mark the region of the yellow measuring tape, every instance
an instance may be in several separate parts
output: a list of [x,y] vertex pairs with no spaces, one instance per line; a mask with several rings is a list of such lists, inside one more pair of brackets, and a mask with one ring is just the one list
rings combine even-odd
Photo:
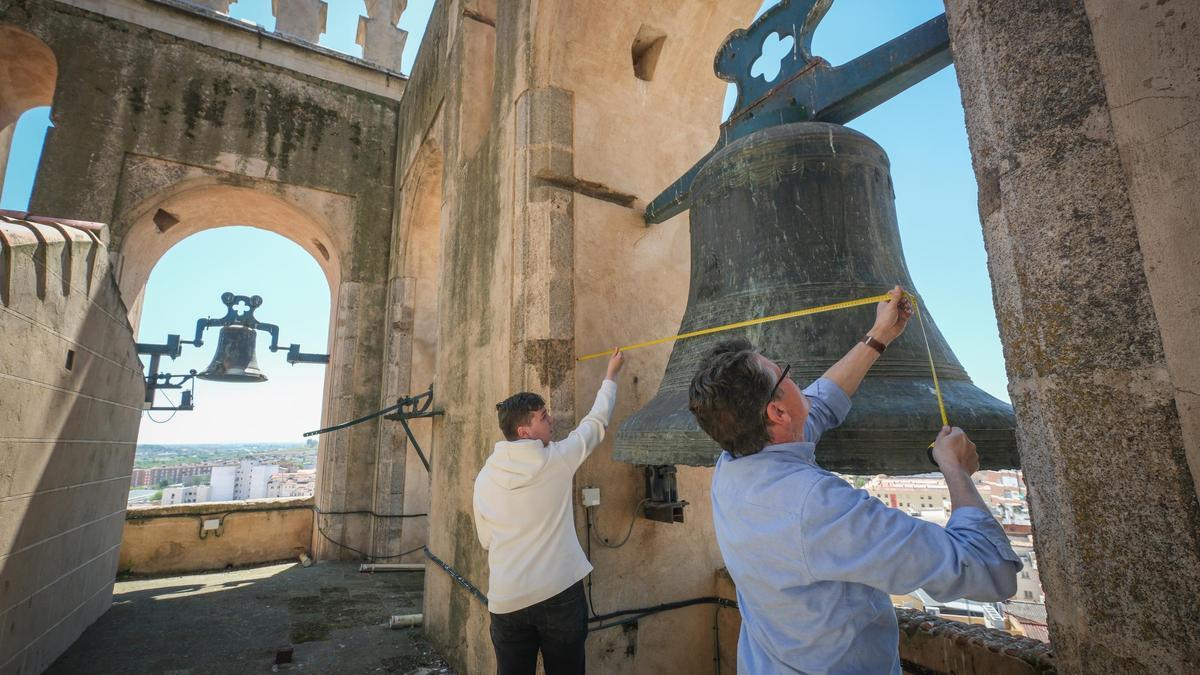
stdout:
[[[872,296],[824,305],[697,330],[619,347],[623,351],[653,346],[706,335],[778,321],[851,308],[891,300],[890,294],[880,294]],[[903,295],[909,299],[917,317],[924,341],[932,377],[936,397],[943,426],[949,426],[948,419],[927,335],[916,296],[906,291]],[[611,349],[578,357],[576,361],[584,361],[611,355]]]

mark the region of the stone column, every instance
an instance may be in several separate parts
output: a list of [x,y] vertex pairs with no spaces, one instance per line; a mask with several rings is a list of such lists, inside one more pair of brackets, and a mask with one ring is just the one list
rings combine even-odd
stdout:
[[320,35],[325,31],[328,6],[323,0],[272,0],[272,12],[276,18],[276,25],[275,32],[312,43],[317,43]]
[[[1040,570],[1047,597],[1051,638],[1061,670],[1070,673],[1194,673],[1200,663],[1200,508],[1187,458],[1175,383],[1164,346],[1171,308],[1156,301],[1139,234],[1137,188],[1122,160],[1125,153],[1113,123],[1117,116],[1097,54],[1113,47],[1094,34],[1082,0],[948,0],[947,9],[979,192],[979,201],[1024,468],[1029,484]],[[1176,28],[1148,25],[1149,35],[1168,35]],[[1105,40],[1131,40],[1123,29]],[[1182,166],[1168,162],[1162,169],[1170,175]],[[1196,293],[1194,273],[1184,282]]]
[[366,6],[368,17],[359,17],[356,39],[357,44],[363,47],[363,59],[367,61],[394,71],[400,71],[401,59],[408,33],[396,27],[407,5],[407,0],[366,0]]
[[570,428],[574,421],[574,195],[570,190],[539,180],[538,175],[573,175],[573,100],[571,92],[553,86],[528,90],[517,99],[516,140],[516,216],[514,224],[514,291],[512,320],[514,345],[511,376],[514,389],[543,393],[559,428]]
[[[331,364],[324,419],[336,422],[351,420],[379,409],[384,334],[377,328],[379,318],[385,316],[386,293],[382,283],[371,281],[342,281],[335,299],[334,336],[330,348]],[[376,505],[377,451],[382,424],[392,424],[377,418],[327,435],[321,439],[320,462],[315,500],[318,508],[323,512],[371,511]],[[318,560],[362,558],[350,548],[381,556],[382,544],[373,539],[375,518],[366,512],[342,515],[317,515],[318,530],[314,534],[314,552]]]
[[1118,0],[1087,0],[1085,4],[1092,28],[1115,135],[1129,182],[1130,196],[1151,295],[1160,325],[1167,365],[1174,386],[1192,478],[1200,485],[1200,361],[1192,353],[1195,342],[1195,318],[1200,316],[1200,290],[1195,282],[1200,261],[1200,134],[1200,73],[1200,2],[1135,3]]

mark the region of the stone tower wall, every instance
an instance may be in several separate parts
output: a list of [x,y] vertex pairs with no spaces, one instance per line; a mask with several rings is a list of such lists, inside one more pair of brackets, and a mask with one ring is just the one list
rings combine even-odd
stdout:
[[40,673],[111,605],[143,394],[143,377],[125,307],[111,275],[104,229],[99,225],[16,218],[0,214],[0,388],[5,392],[0,410],[0,673]]

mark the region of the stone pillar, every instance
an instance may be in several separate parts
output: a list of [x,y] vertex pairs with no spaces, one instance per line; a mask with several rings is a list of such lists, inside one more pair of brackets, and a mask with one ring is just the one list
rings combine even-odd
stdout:
[[276,25],[275,32],[312,43],[317,43],[320,35],[325,31],[328,6],[323,0],[272,0],[272,12],[276,18]]
[[356,37],[356,43],[363,47],[363,60],[399,73],[401,65],[401,60],[408,33],[392,24],[380,18],[360,17]]
[[[362,558],[350,548],[381,556],[384,544],[374,540],[374,517],[364,511],[374,510],[376,502],[377,451],[382,424],[392,424],[377,418],[327,435],[321,439],[320,462],[315,498],[316,506],[323,512],[357,512],[343,515],[316,515],[318,528],[314,535],[314,552],[317,560]],[[385,315],[386,293],[382,283],[371,281],[342,281],[335,298],[334,337],[330,346],[331,366],[323,419],[339,422],[354,419],[379,409],[384,335],[377,327],[379,318]]]
[[537,177],[545,175],[573,175],[573,100],[571,92],[552,87],[527,90],[517,99],[516,178],[517,217],[514,223],[513,269],[520,271],[514,275],[513,324],[514,352],[511,359],[511,381],[515,390],[535,391],[545,396],[558,428],[570,428],[574,422],[574,196],[570,190],[547,183]]
[[[1047,597],[1052,644],[1063,673],[1195,672],[1200,663],[1200,507],[1188,461],[1173,371],[1165,347],[1176,307],[1155,301],[1153,260],[1146,260],[1138,206],[1140,189],[1115,120],[1121,119],[1097,54],[1116,50],[1110,40],[1129,43],[1171,37],[1178,29],[1144,17],[1141,34],[1093,32],[1082,0],[948,0],[947,9],[979,192],[979,204],[1024,468],[1029,483],[1040,570]],[[1196,179],[1176,174],[1186,163],[1177,159],[1141,165],[1141,170],[1166,172],[1157,181]],[[1194,270],[1182,283],[1197,292]],[[1178,44],[1194,55],[1196,42]]]
[[1151,296],[1161,329],[1163,345],[1181,419],[1186,450],[1194,482],[1200,485],[1200,359],[1194,358],[1195,317],[1200,316],[1200,294],[1195,283],[1200,256],[1200,129],[1195,125],[1200,119],[1200,71],[1195,63],[1200,55],[1200,3],[1134,3],[1117,0],[1087,0],[1085,4],[1092,28],[1115,135],[1129,182],[1130,196]]

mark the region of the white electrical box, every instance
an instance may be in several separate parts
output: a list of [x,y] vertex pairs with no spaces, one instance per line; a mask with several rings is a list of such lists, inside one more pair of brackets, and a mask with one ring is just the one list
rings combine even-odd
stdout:
[[584,507],[598,506],[600,503],[600,489],[596,487],[586,487],[582,489],[582,503]]

